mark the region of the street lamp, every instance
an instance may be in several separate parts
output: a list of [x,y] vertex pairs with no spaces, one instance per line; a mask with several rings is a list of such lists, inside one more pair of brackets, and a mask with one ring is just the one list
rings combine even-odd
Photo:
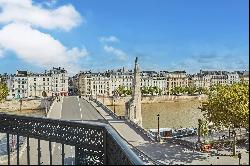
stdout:
[[200,119],[198,119],[198,142],[200,143],[201,142],[200,138],[201,134],[201,128],[202,120]]
[[116,113],[115,108],[115,99],[113,100],[114,102],[113,106],[114,104],[114,115]]
[[236,154],[236,131],[234,129],[232,133],[233,133],[233,156],[237,155]]
[[158,137],[160,137],[160,129],[159,120],[160,116],[161,115],[157,114],[158,126]]
[[242,153],[238,153],[239,165],[241,165],[241,156],[242,158],[241,154]]

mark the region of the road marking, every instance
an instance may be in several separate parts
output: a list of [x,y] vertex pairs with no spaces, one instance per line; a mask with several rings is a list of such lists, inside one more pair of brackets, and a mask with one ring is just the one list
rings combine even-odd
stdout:
[[61,119],[62,115],[62,111],[63,99],[65,98],[62,98],[61,108],[60,113],[60,118],[58,119]]
[[82,113],[81,115],[81,120],[82,118]]
[[82,109],[80,107],[80,112],[82,112]]

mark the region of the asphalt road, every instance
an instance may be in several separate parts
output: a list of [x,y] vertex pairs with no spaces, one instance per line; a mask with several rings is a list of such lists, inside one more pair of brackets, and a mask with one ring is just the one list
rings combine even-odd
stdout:
[[[75,96],[72,96],[68,97],[64,97],[62,105],[61,115],[60,119],[64,120],[68,120],[81,122],[88,121],[105,122],[105,121],[102,116],[98,113],[94,107],[85,100],[81,98],[79,98]],[[71,146],[67,145],[65,145],[65,157],[64,164],[67,165],[74,165],[75,148]],[[62,147],[61,144],[56,143],[54,148],[53,151],[53,165],[61,165],[62,161],[61,155],[62,151],[61,152]]]
[[65,97],[63,100],[61,115],[61,119],[65,120],[80,121],[93,121],[104,122],[104,120],[101,115],[97,112],[95,108],[85,100],[84,99],[73,96],[69,96],[71,97]]

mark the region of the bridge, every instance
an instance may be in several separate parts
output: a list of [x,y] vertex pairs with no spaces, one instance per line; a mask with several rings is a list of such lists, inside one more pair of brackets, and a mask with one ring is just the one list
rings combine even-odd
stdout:
[[[6,161],[0,164],[23,164],[27,165],[32,164],[39,164],[62,165],[66,164],[72,165],[113,164],[141,165],[145,163],[129,148],[130,146],[108,123],[100,113],[87,101],[81,98],[75,97],[64,97],[58,103],[55,100],[46,118],[30,117],[12,115],[0,114],[0,133],[6,133]],[[17,141],[17,145],[15,151],[11,152],[10,148],[11,142],[10,140],[12,135],[16,135]],[[25,138],[21,145],[20,138]]]

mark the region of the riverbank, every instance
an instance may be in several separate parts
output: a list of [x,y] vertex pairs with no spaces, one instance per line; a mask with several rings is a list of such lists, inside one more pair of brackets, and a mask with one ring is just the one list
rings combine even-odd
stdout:
[[[157,114],[161,115],[160,116],[160,128],[171,128],[194,127],[198,127],[198,119],[203,117],[203,113],[198,108],[201,104],[201,100],[195,99],[191,99],[193,100],[187,100],[171,101],[165,102],[143,103],[142,106],[142,124],[145,129],[156,129],[157,127]],[[125,105],[117,105],[113,106],[108,106],[113,112],[115,111],[118,116],[124,116],[125,114]]]
[[[171,95],[164,95],[160,96],[143,96],[141,102],[142,104],[159,103],[169,102],[182,101],[198,100],[201,101],[207,98],[207,96],[205,95],[190,96],[186,95],[181,96]],[[112,97],[104,97],[100,96],[98,97],[97,97],[99,101],[103,102],[104,104],[108,106],[117,105],[125,105],[125,103],[131,99],[131,96],[123,97],[114,98]]]

